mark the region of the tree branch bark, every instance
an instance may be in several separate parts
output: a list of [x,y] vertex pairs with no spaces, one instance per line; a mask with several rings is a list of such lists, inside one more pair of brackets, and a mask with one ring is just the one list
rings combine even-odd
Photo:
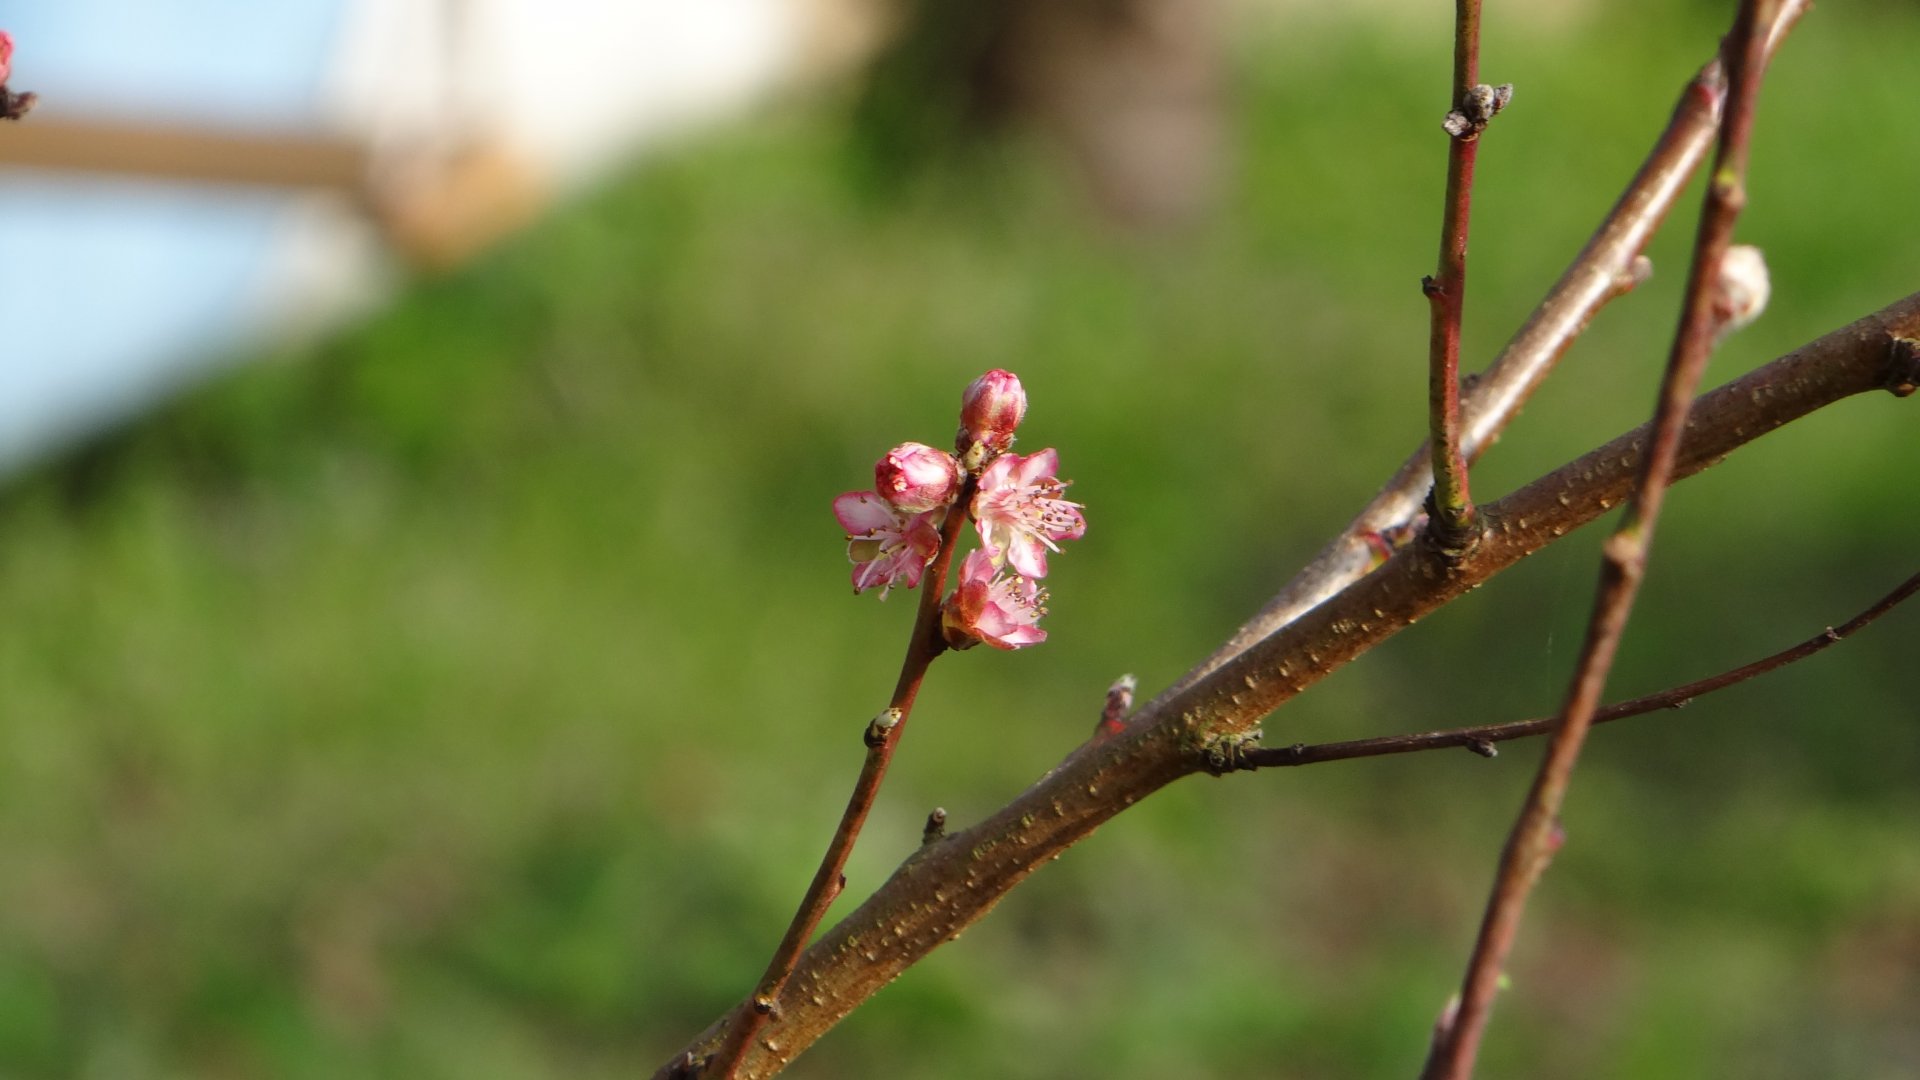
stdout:
[[[1194,682],[1143,707],[1118,734],[1082,745],[1016,799],[981,823],[925,845],[908,858],[876,892],[804,953],[767,1026],[746,1053],[741,1076],[773,1076],[848,1013],[926,954],[979,920],[1024,878],[1138,800],[1243,744],[1263,716],[1395,633],[1620,503],[1636,481],[1648,429],[1643,425],[1497,501],[1481,505],[1488,532],[1476,550],[1452,565],[1418,544],[1401,549],[1379,568]],[[1920,293],[1916,293],[1696,399],[1675,466],[1676,478],[1695,474],[1768,432],[1847,397],[1879,389],[1906,396],[1920,384]],[[727,1033],[725,1016],[654,1073],[656,1080],[693,1076]]]

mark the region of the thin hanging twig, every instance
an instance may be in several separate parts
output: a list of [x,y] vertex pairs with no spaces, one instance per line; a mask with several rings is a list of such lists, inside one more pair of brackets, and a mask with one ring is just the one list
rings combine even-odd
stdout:
[[[1543,718],[1328,743],[1258,748],[1244,751],[1235,762],[1237,768],[1252,769],[1295,767],[1328,762],[1462,747],[1485,757],[1495,756],[1492,749],[1497,743],[1548,734],[1553,730],[1556,717]],[[1594,726],[1658,711],[1683,708],[1698,698],[1772,672],[1812,656],[1853,635],[1920,591],[1920,574],[1916,574],[1854,618],[1787,649],[1729,671],[1602,708],[1593,715]]]

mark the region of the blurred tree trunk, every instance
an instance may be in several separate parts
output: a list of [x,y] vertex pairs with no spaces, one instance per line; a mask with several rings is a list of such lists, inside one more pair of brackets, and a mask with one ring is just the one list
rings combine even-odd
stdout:
[[861,126],[883,169],[911,169],[982,133],[1009,128],[1033,128],[1062,148],[1103,214],[1128,227],[1169,227],[1193,222],[1211,207],[1222,175],[1224,154],[1222,0],[984,0],[972,3],[922,0],[908,8],[893,44],[876,61],[861,112]]

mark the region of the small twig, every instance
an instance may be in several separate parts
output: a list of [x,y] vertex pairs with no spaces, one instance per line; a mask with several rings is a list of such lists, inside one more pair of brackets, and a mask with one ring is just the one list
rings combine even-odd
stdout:
[[1723,48],[1729,91],[1714,168],[1697,232],[1684,309],[1662,383],[1647,455],[1621,523],[1604,545],[1601,576],[1587,633],[1565,703],[1534,782],[1506,844],[1464,980],[1456,1022],[1437,1039],[1422,1074],[1424,1080],[1463,1080],[1470,1076],[1496,991],[1528,898],[1550,858],[1560,809],[1640,584],[1666,490],[1672,480],[1689,408],[1719,329],[1714,313],[1722,266],[1736,220],[1746,201],[1744,184],[1755,101],[1763,72],[1770,22],[1760,18],[1763,4],[1771,14],[1799,7],[1798,0],[1743,0]]
[[944,808],[937,807],[929,813],[923,828],[922,841],[923,846],[937,841],[944,837],[948,814]]
[[[900,739],[929,665],[947,647],[940,631],[941,603],[953,554],[975,492],[977,477],[969,474],[942,525],[940,549],[925,573],[916,618],[890,705],[870,723],[862,735],[867,754],[847,806],[812,881],[752,996],[740,1006],[727,1038],[704,1065],[702,1075],[732,1080],[754,1038],[774,1013],[799,958],[845,881],[844,867],[873,804]],[[937,811],[943,825],[945,811]],[[929,818],[928,833],[936,824]]]
[[1477,523],[1470,498],[1467,465],[1462,447],[1459,357],[1466,285],[1466,259],[1473,180],[1479,139],[1491,118],[1511,100],[1512,86],[1492,87],[1478,83],[1480,0],[1457,0],[1451,109],[1443,125],[1449,136],[1446,188],[1437,271],[1421,281],[1430,306],[1429,372],[1429,443],[1433,478],[1431,532],[1441,553],[1455,558],[1470,548],[1476,536]]
[[[1551,733],[1556,718],[1549,717],[1436,731],[1318,744],[1307,744],[1246,750],[1239,756],[1245,769],[1305,766],[1318,763],[1462,747],[1486,757],[1496,756],[1494,744]],[[1695,699],[1769,673],[1819,653],[1880,618],[1920,591],[1920,574],[1915,574],[1886,596],[1844,624],[1826,630],[1790,648],[1729,671],[1602,708],[1593,715],[1594,726],[1657,711],[1683,708]]]

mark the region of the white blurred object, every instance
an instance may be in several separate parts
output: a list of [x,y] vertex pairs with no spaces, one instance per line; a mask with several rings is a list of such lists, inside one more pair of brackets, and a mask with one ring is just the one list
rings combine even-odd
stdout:
[[739,110],[803,73],[852,60],[867,39],[856,0],[198,0],[59,0],[5,13],[16,42],[12,86],[41,94],[30,118],[0,130],[0,319],[8,339],[0,358],[0,470],[7,470],[156,401],[247,347],[335,323],[392,293],[394,258],[428,268],[458,262],[657,140]]

